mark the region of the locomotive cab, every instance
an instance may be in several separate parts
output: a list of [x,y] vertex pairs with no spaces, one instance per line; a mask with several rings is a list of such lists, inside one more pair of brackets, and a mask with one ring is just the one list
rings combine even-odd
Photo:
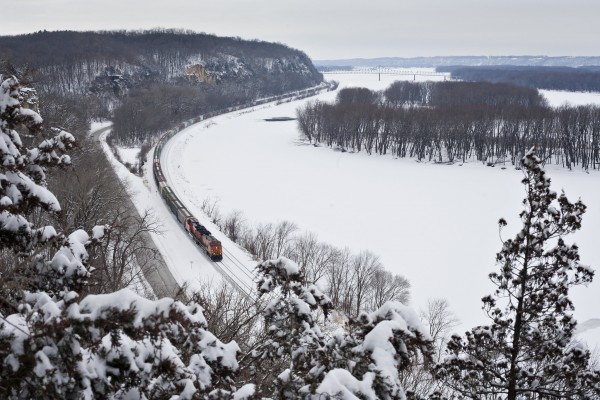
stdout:
[[208,252],[211,259],[215,261],[219,261],[222,260],[222,246],[220,241],[213,238],[211,239],[209,243],[208,248]]

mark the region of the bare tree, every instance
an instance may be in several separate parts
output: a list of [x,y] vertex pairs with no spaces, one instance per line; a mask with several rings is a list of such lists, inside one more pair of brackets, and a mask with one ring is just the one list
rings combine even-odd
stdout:
[[216,215],[220,215],[219,207],[218,204],[218,200],[209,197],[205,197],[207,198],[204,198],[200,206],[200,208],[208,218],[213,219]]
[[343,312],[347,315],[350,315],[351,311],[351,301],[353,297],[353,291],[354,289],[351,284],[352,280],[352,275],[350,267],[351,263],[351,256],[348,248],[337,251],[335,262],[332,263],[331,267],[326,270],[327,288],[327,292],[331,299],[335,309],[337,309]]
[[244,352],[248,351],[260,340],[262,327],[261,322],[261,315],[264,303],[250,300],[230,285],[223,281],[216,283],[211,280],[203,283],[197,291],[191,295],[192,302],[196,302],[203,306],[208,329],[220,337],[227,338],[228,341],[235,340]]
[[381,269],[382,267],[378,257],[369,251],[363,251],[358,255],[353,257],[351,264],[352,276],[352,284],[354,288],[353,310],[354,316],[358,315],[363,310],[364,310],[368,300],[374,277],[377,271]]
[[228,238],[237,243],[241,240],[242,234],[245,228],[245,220],[241,211],[239,210],[235,210],[222,220],[221,228]]
[[295,260],[303,270],[306,281],[314,284],[320,281],[327,276],[327,271],[331,269],[339,258],[340,251],[329,245],[318,241],[316,234],[309,232],[295,238],[290,254],[290,258]]
[[422,310],[420,314],[421,318],[429,328],[430,335],[432,336],[435,348],[434,361],[439,362],[446,344],[450,337],[452,331],[460,322],[454,313],[450,309],[448,300],[441,298],[428,299],[427,310]]
[[296,232],[298,228],[296,224],[288,221],[282,221],[275,226],[274,238],[275,240],[273,252],[274,252],[273,256],[277,258],[286,253],[289,252],[289,245],[292,240],[292,236],[294,232]]
[[274,253],[275,245],[275,231],[272,224],[268,223],[269,224],[259,224],[256,229],[255,239],[257,252],[256,255],[262,260],[267,260],[273,258],[271,257]]
[[148,242],[147,233],[161,233],[158,223],[147,210],[141,217],[128,211],[122,211],[114,214],[103,244],[102,251],[94,261],[95,272],[94,270],[95,284],[92,292],[101,293],[113,292],[126,287],[144,293],[146,284],[144,277],[149,275],[157,269],[162,261],[157,249]]
[[[446,344],[449,339],[452,329],[458,325],[458,320],[454,314],[450,309],[447,300],[438,298],[428,300],[428,304],[426,309],[420,312],[421,321],[427,327],[432,338],[433,351],[431,355],[431,361],[436,362],[440,361]],[[415,359],[411,366],[402,373],[401,378],[403,383],[410,395],[409,398],[414,399],[435,399],[434,393],[442,398],[451,398],[450,394],[443,384],[434,377],[427,363],[422,359]]]
[[80,150],[73,157],[74,169],[58,171],[50,177],[49,186],[57,196],[62,205],[62,212],[58,217],[56,224],[66,231],[76,228],[90,228],[95,225],[108,223],[113,212],[120,212],[125,206],[128,196],[123,186],[107,161],[101,149],[95,144],[83,138],[80,142]]
[[374,272],[371,283],[369,310],[375,310],[382,306],[386,302],[392,300],[396,300],[406,304],[409,300],[409,296],[410,282],[403,276],[393,274],[381,267]]

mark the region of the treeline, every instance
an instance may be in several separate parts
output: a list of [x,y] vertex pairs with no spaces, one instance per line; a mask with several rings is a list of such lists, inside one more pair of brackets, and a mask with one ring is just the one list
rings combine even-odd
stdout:
[[159,133],[180,122],[210,111],[224,108],[233,104],[242,102],[247,99],[243,92],[225,94],[220,90],[209,90],[192,86],[154,85],[150,87],[132,90],[119,107],[114,110],[112,118],[113,124],[111,139],[117,143],[125,145],[130,145],[148,142]]
[[580,166],[585,169],[600,169],[600,108],[591,106],[549,108],[535,89],[522,88],[506,84],[495,84],[484,82],[453,82],[425,83],[397,82],[383,92],[376,92],[361,88],[341,89],[335,103],[313,102],[298,110],[298,124],[300,130],[310,142],[339,148],[345,151],[365,151],[369,154],[373,153],[415,158],[420,161],[441,162],[463,162],[473,159],[491,164],[509,162],[517,166],[524,150],[536,146],[538,154],[545,163],[561,164],[566,167]]
[[438,67],[436,71],[443,72],[450,72],[453,78],[468,81],[484,81],[509,83],[517,85],[552,90],[585,91],[600,91],[600,72],[597,67],[548,67],[508,66],[485,66],[481,67],[471,66],[451,66],[447,67]]
[[276,96],[260,97],[255,88],[243,86],[228,82],[215,87],[202,88],[193,86],[154,85],[148,88],[134,90],[123,101],[120,107],[114,110],[112,119],[114,123],[110,140],[118,144],[129,145],[142,143],[142,148],[153,145],[152,140],[170,128],[187,120],[196,120],[201,114],[205,117],[212,112],[222,113],[226,110],[231,111],[238,110],[251,104],[256,105],[271,101],[284,102],[309,97],[323,89],[334,90],[338,87],[336,82],[299,91],[290,92]]
[[214,53],[221,51],[241,56],[253,57],[278,58],[289,56],[290,53],[305,57],[301,51],[292,49],[282,44],[255,40],[245,40],[234,37],[221,37],[214,35],[179,29],[152,29],[144,30],[89,31],[85,32],[65,31],[41,31],[29,34],[10,36],[0,36],[0,48],[11,55],[14,62],[39,68],[47,65],[60,64],[75,60],[99,58],[109,60],[121,59],[132,62],[139,60],[140,55],[154,57],[157,63],[163,62],[158,54],[174,54],[178,52],[185,54]]
[[480,82],[423,82],[419,83],[406,81],[397,81],[392,84],[382,93],[376,93],[367,94],[364,89],[359,88],[341,92],[338,98],[339,102],[364,102],[365,98],[370,104],[383,98],[387,103],[397,106],[411,105],[437,107],[466,106],[488,106],[503,109],[518,106],[533,107],[546,105],[546,101],[536,89],[519,87],[512,84]]
[[299,232],[297,225],[288,221],[283,221],[276,224],[269,223],[250,226],[240,211],[234,211],[227,215],[222,215],[216,202],[206,198],[200,208],[220,230],[230,239],[244,248],[258,260],[276,259],[282,256],[294,260],[301,269],[307,282],[320,286],[330,298],[334,307],[349,317],[356,317],[361,312],[372,312],[388,301],[400,301],[407,304],[410,296],[410,283],[404,276],[395,274],[385,269],[378,256],[366,250],[354,255],[348,248],[341,249],[320,241],[314,233],[306,232]]

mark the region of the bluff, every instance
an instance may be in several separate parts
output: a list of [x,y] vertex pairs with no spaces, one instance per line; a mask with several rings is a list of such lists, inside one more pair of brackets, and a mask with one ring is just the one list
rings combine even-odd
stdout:
[[0,36],[0,58],[19,66],[27,66],[35,72],[35,79],[38,90],[66,94],[112,94],[118,97],[126,94],[129,90],[154,84],[181,84],[218,85],[226,82],[246,86],[251,82],[261,95],[274,94],[315,85],[322,81],[322,77],[304,52],[279,44],[176,30],[154,30],[146,31],[79,32],[67,31],[49,32],[45,31],[17,36]]

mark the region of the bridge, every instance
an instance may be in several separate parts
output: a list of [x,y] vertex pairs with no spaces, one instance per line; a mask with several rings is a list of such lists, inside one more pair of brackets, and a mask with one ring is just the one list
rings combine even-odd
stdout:
[[433,70],[421,69],[400,68],[386,67],[360,67],[362,68],[342,69],[336,69],[328,70],[324,69],[318,71],[324,74],[370,74],[384,75],[412,76],[415,78],[418,76],[443,77],[444,80],[450,80],[452,75],[448,72],[437,72]]

